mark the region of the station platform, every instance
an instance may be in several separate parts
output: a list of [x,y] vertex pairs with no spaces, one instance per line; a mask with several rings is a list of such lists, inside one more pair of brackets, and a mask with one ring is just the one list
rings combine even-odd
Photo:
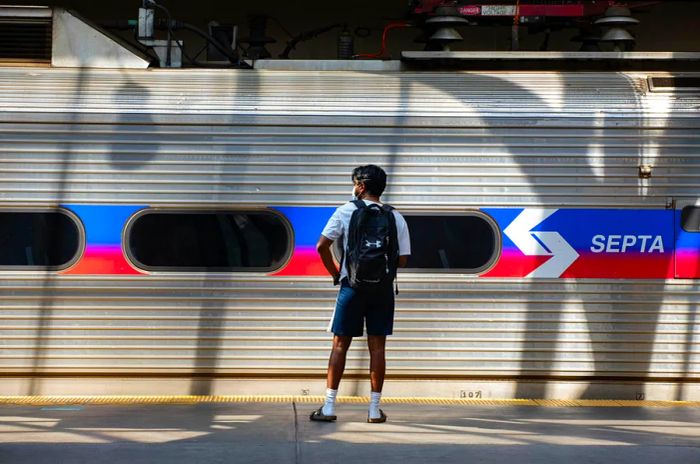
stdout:
[[670,402],[404,399],[388,398],[381,404],[389,420],[384,424],[366,424],[366,398],[342,397],[337,407],[338,421],[333,423],[310,422],[307,415],[320,404],[321,397],[0,397],[0,463],[207,463],[425,463],[583,463],[685,464],[700,463],[700,403]]

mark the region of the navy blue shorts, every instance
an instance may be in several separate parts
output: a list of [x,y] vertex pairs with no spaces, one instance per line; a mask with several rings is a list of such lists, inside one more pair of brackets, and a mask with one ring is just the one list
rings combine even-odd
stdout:
[[363,335],[363,327],[366,321],[367,334],[377,336],[391,335],[393,330],[394,304],[394,293],[391,284],[376,289],[368,290],[363,289],[359,290],[351,288],[346,279],[342,280],[337,299],[336,306],[331,324],[331,330],[335,335],[356,337]]

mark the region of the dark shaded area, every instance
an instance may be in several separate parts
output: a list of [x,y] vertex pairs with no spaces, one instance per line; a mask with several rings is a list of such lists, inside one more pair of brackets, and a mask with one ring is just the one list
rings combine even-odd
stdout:
[[[305,0],[301,2],[291,2],[283,0],[270,0],[266,2],[232,2],[221,0],[208,0],[195,3],[188,0],[163,0],[162,4],[170,10],[174,19],[190,22],[205,30],[209,21],[216,21],[222,24],[237,24],[240,28],[239,37],[249,36],[250,16],[266,14],[271,16],[266,33],[276,41],[267,47],[273,56],[279,56],[293,37],[301,33],[335,23],[348,23],[352,30],[359,27],[369,32],[368,37],[355,36],[355,52],[360,53],[375,52],[380,49],[383,26],[391,20],[405,19],[409,9],[407,0],[336,2],[332,8],[323,0]],[[697,1],[672,1],[663,2],[650,8],[650,12],[635,12],[634,16],[642,21],[633,31],[638,40],[636,50],[662,51],[671,50],[698,51],[696,34],[699,24],[700,6]],[[3,4],[54,5],[71,8],[96,22],[136,19],[141,1],[119,2],[97,2],[89,0],[4,0]],[[511,24],[497,26],[474,26],[459,28],[464,40],[452,46],[452,50],[510,50]],[[291,56],[297,59],[336,59],[337,40],[341,31],[326,33],[315,40],[300,43]],[[403,50],[422,50],[423,44],[414,42],[420,35],[418,29],[392,30],[388,42],[388,54],[396,59]],[[553,50],[578,50],[580,43],[571,41],[578,33],[574,27],[561,30],[552,30],[548,49]],[[544,31],[530,34],[523,25],[520,40],[520,50],[539,50],[545,37]],[[199,36],[186,31],[176,33],[176,38],[185,40],[185,50],[192,56],[205,45]],[[126,39],[133,41],[133,30],[119,33]],[[503,1],[499,3],[514,3],[514,0]],[[160,39],[165,37],[165,31],[161,31]]]
[[700,207],[692,206],[688,206],[683,208],[681,214],[681,225],[684,230],[688,232],[700,232]]
[[689,89],[696,90],[700,89],[700,77],[678,76],[671,76],[665,77],[653,76],[649,78],[651,90],[663,90],[665,91],[677,89]]
[[[208,395],[213,393],[213,382],[219,370],[220,357],[226,336],[225,317],[228,310],[227,295],[232,287],[239,285],[229,277],[213,271],[209,270],[200,279],[202,302],[198,315],[197,340],[194,365],[191,373],[204,373],[210,376],[191,382],[189,393],[193,395]],[[262,86],[260,75],[256,72],[231,74],[227,83],[231,92],[238,95],[248,95],[250,104],[254,106]],[[227,172],[227,166],[220,163],[215,166],[218,172],[211,177],[212,192],[206,202],[211,205],[224,205],[228,208],[240,207],[240,204],[223,199],[224,190],[220,187]],[[232,145],[225,148],[226,154],[238,160],[237,173],[244,174],[249,169],[248,163],[252,157],[249,147]],[[233,115],[228,117],[219,119],[216,123],[232,126],[240,126],[244,124],[239,115]],[[257,125],[259,116],[255,115],[248,123],[252,126]],[[208,122],[204,125],[209,125],[213,133],[217,130]]]
[[34,62],[44,62],[49,63],[51,59],[52,44],[51,39],[52,30],[51,23],[47,21],[38,21],[30,23],[23,23],[5,22],[0,20],[0,61],[30,60]]
[[[41,373],[47,370],[45,366],[47,349],[51,334],[51,322],[54,312],[54,306],[60,299],[55,297],[56,291],[59,287],[60,277],[56,272],[47,272],[37,277],[41,280],[38,307],[38,321],[33,338],[33,344],[31,358],[32,365],[31,370],[32,375],[27,391],[27,395],[38,395],[41,390]],[[72,141],[59,139],[55,142],[58,149],[57,164],[62,167],[53,192],[55,205],[65,204],[70,195],[69,183],[71,164],[77,156]],[[88,78],[86,69],[80,69],[76,77],[74,93],[69,104],[77,107],[82,102]],[[69,130],[77,128],[80,115],[77,111],[66,115],[65,123],[69,126]],[[63,240],[63,236],[56,234],[51,240],[52,246],[58,246]]]
[[[510,58],[474,58],[470,56],[460,56],[459,52],[454,53],[444,52],[402,52],[402,58],[410,69],[418,71],[515,71],[570,71],[591,72],[596,71],[603,72],[632,71],[649,72],[653,71],[666,72],[683,72],[700,71],[700,60],[695,57],[691,59],[682,59],[678,57],[674,60],[666,59],[662,60],[640,57],[621,59],[617,57],[600,57],[584,59],[572,56],[566,59],[518,57]],[[695,84],[696,79],[690,79],[674,81],[660,81],[658,89],[663,90],[687,87]]]
[[[149,89],[127,75],[123,83],[114,91],[111,102],[118,115],[117,122],[113,127],[112,142],[108,148],[109,159],[114,169],[137,172],[158,156],[161,148],[158,138],[159,127],[153,122],[153,114],[156,110],[157,104]],[[134,134],[135,129],[142,131],[146,135]],[[131,125],[138,115],[138,126]]]

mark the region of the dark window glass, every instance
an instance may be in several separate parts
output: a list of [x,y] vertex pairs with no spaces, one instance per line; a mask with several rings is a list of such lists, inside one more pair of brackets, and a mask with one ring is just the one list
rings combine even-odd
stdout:
[[16,266],[67,267],[76,257],[79,251],[80,243],[80,232],[79,227],[73,219],[66,214],[58,212],[0,212],[0,266]]
[[478,215],[461,215],[457,216],[437,215],[415,215],[405,217],[408,225],[411,239],[411,255],[408,262],[408,269],[425,270],[450,270],[477,273],[486,269],[496,257],[497,233],[493,225],[482,216]]
[[700,232],[700,207],[689,206],[684,208],[681,213],[681,224],[683,229],[688,232]]
[[146,268],[169,270],[194,270],[201,269],[217,271],[269,271],[277,269],[284,263],[291,249],[290,231],[280,216],[267,212],[242,212],[182,213],[158,212],[143,214],[135,219],[130,229],[128,240],[131,258]]

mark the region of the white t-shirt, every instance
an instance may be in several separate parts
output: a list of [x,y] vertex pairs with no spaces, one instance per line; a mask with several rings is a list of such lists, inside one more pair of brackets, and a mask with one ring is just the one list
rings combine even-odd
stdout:
[[[357,208],[351,201],[336,209],[323,230],[322,235],[331,240],[336,241],[342,238],[344,251],[347,255],[347,244],[345,238],[348,234],[351,217],[353,213]],[[399,256],[406,256],[411,254],[411,249],[409,232],[407,224],[404,218],[395,208],[393,211],[396,221],[399,250]],[[340,279],[347,277],[347,271],[344,265],[340,271]],[[368,200],[362,200],[368,205],[375,203],[382,204]]]

